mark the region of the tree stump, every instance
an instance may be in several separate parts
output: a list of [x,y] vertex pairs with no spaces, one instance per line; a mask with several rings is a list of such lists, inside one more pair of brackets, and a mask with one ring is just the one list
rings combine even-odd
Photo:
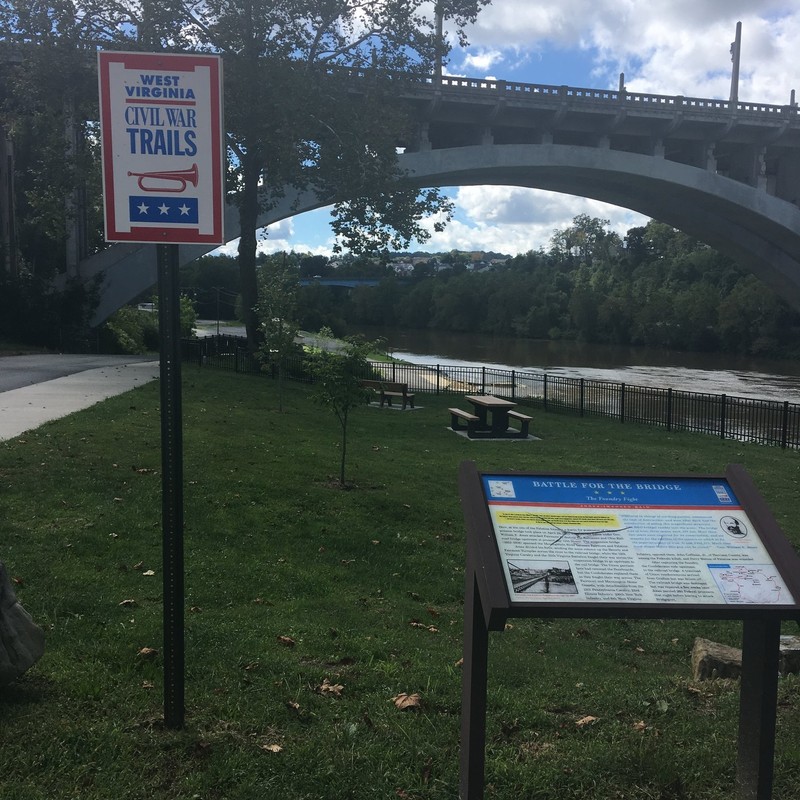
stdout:
[[4,564],[0,561],[0,687],[12,682],[38,661],[44,651],[44,633],[33,621],[30,615],[17,600],[11,581]]

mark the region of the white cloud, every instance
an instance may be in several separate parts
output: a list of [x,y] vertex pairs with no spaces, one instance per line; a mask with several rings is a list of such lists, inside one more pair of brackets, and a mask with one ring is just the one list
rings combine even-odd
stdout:
[[575,216],[582,214],[609,221],[608,227],[623,237],[631,227],[647,224],[647,218],[628,210],[589,199],[534,189],[496,186],[462,187],[455,190],[454,199],[457,210],[457,219],[453,220],[442,233],[433,233],[433,219],[425,224],[432,237],[422,246],[428,251],[471,250],[483,250],[515,254],[549,247],[553,232],[570,226]]
[[[800,34],[800,5],[794,0],[639,0],[564,0],[548,5],[527,0],[496,0],[484,9],[469,32],[471,45],[466,51],[454,50],[448,69],[449,73],[524,81],[615,88],[622,71],[629,90],[644,93],[728,98],[731,84],[731,58],[729,50],[739,20],[743,25],[739,93],[740,100],[787,104],[792,89],[800,89],[800,59],[796,58]],[[458,217],[421,247],[432,252],[456,249],[494,250],[513,254],[548,247],[553,231],[568,227],[576,215],[583,213],[610,221],[610,227],[622,236],[632,227],[645,224],[647,219],[630,211],[583,198],[513,187],[483,186],[452,189]],[[261,249],[268,252],[285,249],[330,255],[334,240],[326,215],[316,217],[317,235],[312,235],[304,215],[271,227]],[[432,232],[433,221],[425,223]]]
[[659,94],[682,94],[698,96],[728,97],[730,90],[731,65],[729,48],[735,34],[737,20],[743,23],[740,99],[778,103],[788,102],[790,89],[800,87],[800,66],[795,54],[800,35],[800,10],[782,0],[667,0],[655,4],[648,0],[565,0],[547,7],[524,0],[498,0],[482,12],[469,34],[471,45],[466,54],[502,51],[505,57],[502,63],[495,57],[491,65],[495,73],[502,75],[504,67],[514,71],[527,55],[560,49],[566,59],[569,51],[580,51],[590,56],[599,86],[615,86],[620,72],[625,72],[628,89]]
[[493,65],[503,59],[502,51],[495,49],[483,50],[473,53],[468,53],[464,60],[464,69],[468,75],[473,75],[477,73],[483,75],[490,70]]

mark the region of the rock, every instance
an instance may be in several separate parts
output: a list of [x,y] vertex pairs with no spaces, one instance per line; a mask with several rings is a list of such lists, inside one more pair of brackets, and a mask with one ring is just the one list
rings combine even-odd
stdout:
[[44,633],[33,621],[31,617],[18,601],[4,564],[0,561],[0,687],[11,683],[40,659],[44,651]]
[[701,681],[716,678],[739,678],[741,674],[742,653],[740,649],[721,644],[698,637],[695,640],[692,652],[692,663],[694,680]]
[[800,637],[796,636],[782,635],[780,639],[779,671],[781,675],[800,673]]
[[[695,680],[700,681],[715,678],[740,678],[742,653],[740,649],[717,643],[698,637],[695,641],[692,653],[692,665]],[[779,646],[779,673],[783,675],[800,673],[800,636],[781,635]]]

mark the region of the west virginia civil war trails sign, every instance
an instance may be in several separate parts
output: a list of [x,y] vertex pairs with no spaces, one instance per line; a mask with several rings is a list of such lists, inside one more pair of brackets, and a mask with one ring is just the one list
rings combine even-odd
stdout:
[[779,643],[782,619],[800,620],[800,561],[745,469],[731,464],[722,476],[510,473],[480,473],[473,462],[463,462],[458,478],[467,537],[460,769],[460,800],[483,800],[489,631],[502,631],[509,617],[741,619],[743,623],[739,729],[734,797],[738,800],[770,800],[773,776]]
[[98,56],[106,241],[115,242],[223,244],[224,183],[223,179],[222,74],[220,57],[210,55],[120,52],[100,52]]

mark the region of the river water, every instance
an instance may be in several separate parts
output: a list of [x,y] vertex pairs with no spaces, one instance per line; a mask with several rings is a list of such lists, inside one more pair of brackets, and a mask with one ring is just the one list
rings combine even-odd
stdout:
[[392,356],[412,363],[460,366],[478,366],[539,372],[555,376],[574,377],[688,391],[800,403],[800,362],[721,354],[689,353],[629,347],[618,347],[559,341],[555,342],[464,333],[370,328],[359,328],[351,333],[360,333],[371,339],[383,337]]

